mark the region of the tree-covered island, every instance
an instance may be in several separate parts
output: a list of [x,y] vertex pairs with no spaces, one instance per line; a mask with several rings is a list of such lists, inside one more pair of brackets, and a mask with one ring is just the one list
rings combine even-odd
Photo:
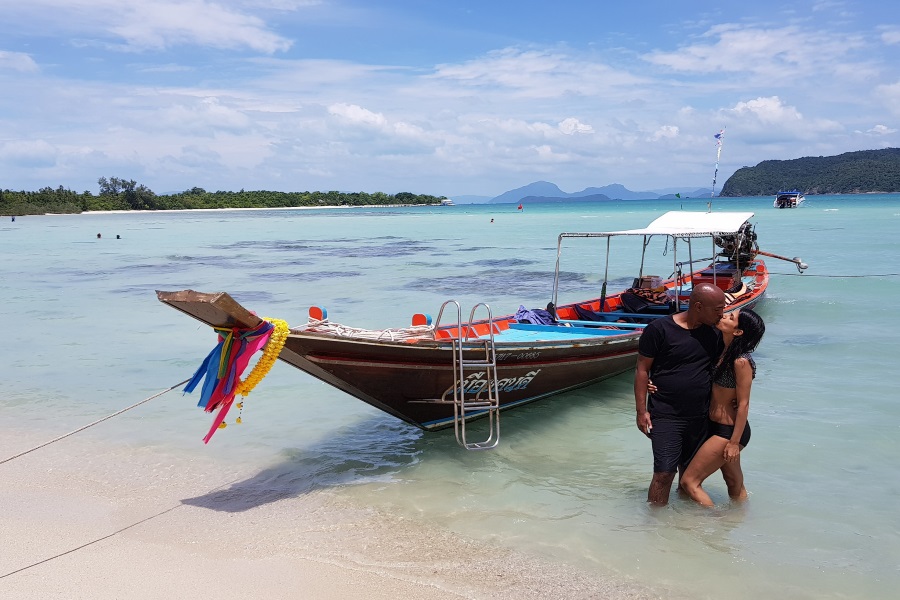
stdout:
[[331,191],[327,192],[227,191],[208,192],[202,188],[195,187],[180,193],[158,195],[145,186],[131,180],[101,177],[98,181],[100,193],[96,195],[88,191],[78,193],[60,186],[55,189],[48,187],[35,191],[0,190],[0,215],[69,214],[94,211],[137,210],[143,211],[204,209],[351,206],[421,205],[440,204],[446,197],[401,192],[397,194]]
[[789,160],[769,160],[761,162],[754,167],[745,166],[737,170],[724,184],[720,196],[725,197],[774,195],[781,190],[798,190],[806,195],[823,194],[893,193],[900,192],[900,148],[887,148],[878,150],[855,151],[833,156],[807,157]]

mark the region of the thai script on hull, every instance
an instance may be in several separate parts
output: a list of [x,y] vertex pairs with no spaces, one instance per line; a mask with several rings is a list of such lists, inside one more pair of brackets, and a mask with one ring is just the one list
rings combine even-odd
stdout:
[[[528,372],[523,377],[512,377],[497,380],[496,385],[497,392],[509,392],[526,389],[533,379],[540,373],[541,369]],[[485,371],[473,373],[466,377],[463,382],[457,382],[457,388],[460,394],[477,394],[485,390],[488,384]]]

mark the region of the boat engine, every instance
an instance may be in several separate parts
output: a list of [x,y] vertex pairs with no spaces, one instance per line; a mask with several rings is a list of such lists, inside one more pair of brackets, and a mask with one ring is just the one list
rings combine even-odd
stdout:
[[737,233],[717,236],[714,237],[714,243],[723,250],[718,256],[726,257],[730,260],[736,262],[738,269],[743,269],[753,261],[760,250],[757,243],[757,236],[750,222],[745,222],[740,228]]

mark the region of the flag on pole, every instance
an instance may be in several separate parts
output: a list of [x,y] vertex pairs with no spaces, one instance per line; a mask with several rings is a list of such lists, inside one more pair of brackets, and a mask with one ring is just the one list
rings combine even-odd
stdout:
[[717,141],[716,148],[717,146],[717,151],[714,175],[713,180],[712,186],[711,197],[714,197],[715,191],[716,182],[724,135],[724,128],[714,135],[714,137]]

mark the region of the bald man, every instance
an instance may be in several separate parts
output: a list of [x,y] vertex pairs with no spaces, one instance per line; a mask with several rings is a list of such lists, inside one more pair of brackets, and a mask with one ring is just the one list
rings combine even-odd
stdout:
[[[639,342],[639,352],[634,384],[637,428],[651,439],[654,459],[654,473],[648,493],[648,503],[659,506],[667,505],[676,472],[682,471],[705,439],[711,388],[712,367],[723,349],[721,333],[715,327],[722,317],[726,303],[722,289],[709,284],[698,284],[692,288],[688,310],[654,320],[644,329]],[[648,398],[648,383],[651,379],[658,390]]]

